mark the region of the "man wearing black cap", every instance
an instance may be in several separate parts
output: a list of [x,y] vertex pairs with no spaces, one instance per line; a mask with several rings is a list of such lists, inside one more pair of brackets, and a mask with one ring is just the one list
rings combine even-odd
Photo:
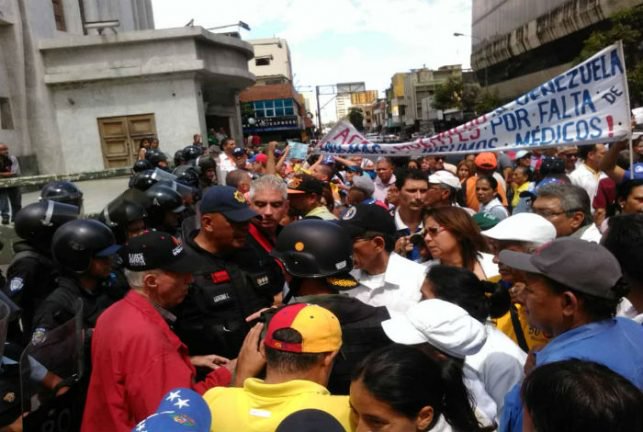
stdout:
[[394,220],[386,210],[379,206],[366,204],[359,204],[346,211],[339,223],[351,236],[353,243],[353,253],[354,269],[352,275],[360,282],[359,286],[346,292],[347,294],[373,306],[386,306],[389,310],[404,313],[413,305],[421,301],[421,287],[424,281],[426,273],[426,268],[393,252],[395,244],[396,228]]
[[[614,318],[617,306],[626,291],[621,282],[621,269],[617,260],[608,250],[597,244],[574,238],[558,238],[540,247],[532,254],[503,250],[499,256],[500,262],[516,270],[525,272],[525,305],[530,323],[554,338],[542,349],[535,353],[535,366],[572,358],[597,362],[606,366],[629,380],[639,388],[643,388],[643,327],[634,321],[624,318]],[[499,430],[506,431],[522,431],[522,409],[518,385],[506,396],[504,413]]]
[[[216,385],[228,385],[231,379],[231,372],[225,367],[218,366],[228,364],[227,359],[211,356],[197,360],[189,358],[187,349],[169,328],[175,318],[169,310],[182,302],[187,295],[191,274],[199,268],[199,261],[187,253],[176,239],[167,233],[157,232],[149,232],[131,239],[121,252],[127,269],[126,275],[132,289],[125,297],[106,310],[97,323],[92,342],[92,372],[82,427],[82,431],[129,431],[139,422],[155,411],[162,397],[168,390],[178,387],[190,387],[201,393]],[[207,374],[203,381],[195,383],[195,364],[202,365],[208,364],[214,370]]]
[[338,218],[330,212],[323,202],[325,184],[321,181],[312,176],[303,174],[301,177],[294,177],[289,183],[288,194],[291,210],[298,215],[308,219],[312,218],[326,220],[335,220]]
[[200,204],[200,228],[188,234],[184,240],[186,249],[206,262],[193,273],[194,281],[185,300],[175,311],[178,318],[175,328],[176,332],[189,349],[191,354],[198,355],[214,353],[228,357],[236,356],[249,329],[245,318],[263,308],[271,306],[273,302],[273,293],[270,288],[268,278],[252,278],[235,264],[233,254],[246,245],[250,220],[258,215],[248,205],[243,194],[230,186],[214,186],[207,190]]

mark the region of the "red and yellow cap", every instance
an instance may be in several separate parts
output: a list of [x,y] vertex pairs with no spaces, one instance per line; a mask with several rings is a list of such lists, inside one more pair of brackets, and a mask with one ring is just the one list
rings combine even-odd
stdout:
[[[338,351],[342,344],[342,333],[339,321],[333,313],[320,306],[301,303],[286,306],[277,312],[269,321],[264,341],[265,345],[276,350],[299,353],[320,353]],[[287,328],[295,330],[302,336],[302,343],[292,343],[279,341],[273,337],[276,331]]]

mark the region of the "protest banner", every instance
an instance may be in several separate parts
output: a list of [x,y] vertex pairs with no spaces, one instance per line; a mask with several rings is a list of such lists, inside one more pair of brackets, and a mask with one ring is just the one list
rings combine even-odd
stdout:
[[293,159],[300,160],[304,160],[307,158],[309,145],[304,143],[299,142],[290,140],[288,140],[289,151],[287,159],[289,160]]
[[619,42],[604,49],[582,63],[557,76],[514,100],[490,112],[450,130],[410,142],[390,144],[370,142],[347,121],[341,121],[320,141],[320,152],[339,155],[404,156],[438,155],[490,151],[500,151],[613,142],[625,139],[631,134],[629,103],[625,66],[621,43]]

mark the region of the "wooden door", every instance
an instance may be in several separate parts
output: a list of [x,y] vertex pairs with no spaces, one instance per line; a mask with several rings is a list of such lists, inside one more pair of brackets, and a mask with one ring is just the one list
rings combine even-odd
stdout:
[[98,125],[105,168],[131,167],[137,158],[140,141],[144,138],[156,137],[156,132],[154,114],[143,114],[141,115],[127,116],[104,118],[98,118]]

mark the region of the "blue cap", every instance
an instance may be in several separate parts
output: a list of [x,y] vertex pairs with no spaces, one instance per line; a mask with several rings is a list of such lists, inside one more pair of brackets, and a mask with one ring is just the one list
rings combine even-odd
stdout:
[[[637,162],[639,163],[634,163],[634,174],[633,178],[634,180],[638,180],[643,179],[643,163]],[[629,170],[625,170],[625,174],[623,180],[624,182],[630,180],[631,175],[631,171],[628,169]]]
[[199,394],[190,389],[184,388],[176,388],[167,393],[163,398],[156,412],[144,419],[133,428],[131,432],[181,432],[185,431],[194,432],[209,432],[211,427],[211,414],[209,408],[204,400]]
[[205,194],[200,203],[200,210],[202,214],[211,213],[221,213],[228,219],[234,222],[245,222],[259,215],[256,212],[249,208],[248,204],[243,194],[235,188],[228,186],[215,186],[206,190]]

